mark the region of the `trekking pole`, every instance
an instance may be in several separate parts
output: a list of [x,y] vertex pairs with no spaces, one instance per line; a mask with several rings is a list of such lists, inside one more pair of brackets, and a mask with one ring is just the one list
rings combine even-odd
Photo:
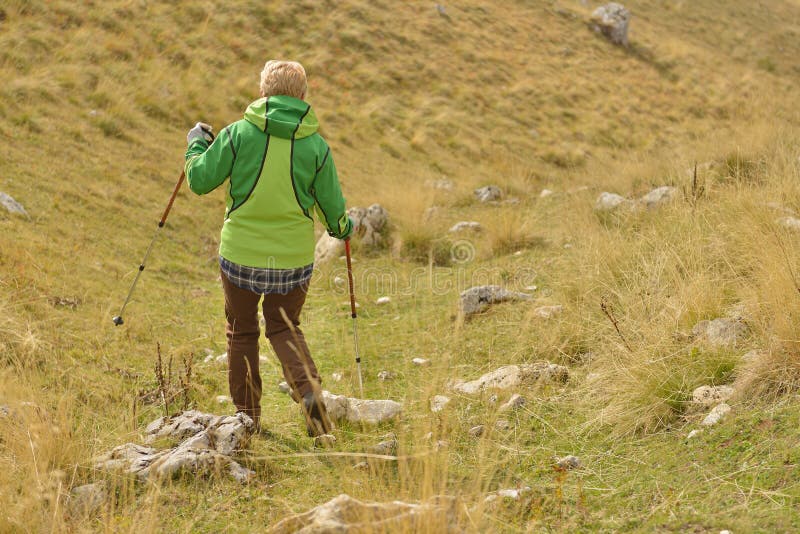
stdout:
[[348,276],[350,294],[351,316],[353,320],[353,331],[355,351],[355,356],[358,373],[361,398],[364,398],[363,382],[361,368],[361,361],[359,353],[357,329],[357,316],[352,269],[351,256],[350,239],[349,237],[345,239],[346,260]]
[[139,266],[138,271],[132,283],[126,298],[120,310],[119,314],[112,319],[113,323],[117,326],[124,324],[123,313],[132,295],[141,274],[145,268],[146,262],[162,227],[164,226],[175,199],[185,178],[185,171],[182,171],[180,176],[170,197],[167,205],[159,222],[156,230],[153,236],[142,260]]

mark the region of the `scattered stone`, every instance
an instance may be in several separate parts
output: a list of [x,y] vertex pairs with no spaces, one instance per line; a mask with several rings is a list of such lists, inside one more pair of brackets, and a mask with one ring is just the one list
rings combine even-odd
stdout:
[[484,311],[491,305],[508,301],[527,300],[532,297],[528,294],[509,291],[497,285],[488,285],[484,286],[478,286],[467,289],[460,294],[460,304],[461,310],[464,316],[470,316]]
[[537,307],[533,312],[535,316],[544,319],[548,319],[563,312],[563,305],[551,305],[545,306]]
[[270,360],[269,359],[267,356],[263,355],[259,355],[259,362],[262,363],[266,363]]
[[500,412],[512,411],[520,408],[524,406],[527,400],[522,396],[518,394],[513,394],[509,400],[499,408]]
[[720,386],[701,386],[695,389],[692,394],[693,401],[696,405],[707,408],[728,400],[734,395],[734,388],[726,385],[722,385]]
[[219,395],[215,397],[216,402],[219,404],[223,404],[232,402],[232,400],[229,396],[225,395]]
[[555,194],[554,193],[552,190],[547,189],[543,189],[540,193],[539,198],[546,198],[551,196]]
[[498,419],[495,424],[495,428],[500,431],[506,431],[510,429],[511,425],[509,421],[504,419]]
[[454,189],[454,183],[448,179],[444,178],[442,179],[434,180],[427,182],[429,186],[434,189],[439,190],[450,191]]
[[197,474],[217,471],[223,469],[236,480],[242,483],[249,481],[255,474],[232,459],[232,454],[244,447],[256,427],[251,419],[242,412],[232,416],[219,416],[191,410],[169,417],[162,417],[149,424],[145,431],[145,443],[152,443],[161,439],[182,440],[177,446],[164,450],[128,443],[115,448],[105,455],[97,459],[95,468],[114,471],[120,470],[133,474],[144,480],[152,476],[156,478],[168,478],[183,472]]
[[334,277],[333,281],[335,286],[338,287],[344,287],[347,282],[345,278],[342,277],[338,275]]
[[471,428],[470,428],[468,432],[471,437],[476,438],[480,437],[484,434],[485,430],[485,429],[484,425],[478,425]]
[[342,381],[343,377],[342,373],[338,372],[335,372],[331,374],[331,380],[335,382],[339,382]]
[[493,404],[497,403],[499,399],[497,394],[491,394],[487,400],[488,400],[488,402]]
[[331,434],[322,434],[314,438],[314,448],[330,448],[334,446],[337,440],[335,436]]
[[382,305],[387,304],[391,302],[391,298],[387,296],[382,296],[377,299],[376,302],[377,305]]
[[694,430],[690,431],[686,438],[688,440],[693,438],[697,436],[702,433],[702,429],[692,429]]
[[632,210],[635,208],[635,203],[632,201],[614,193],[604,192],[600,194],[595,203],[594,210],[598,212],[611,212],[621,208]]
[[228,361],[228,357],[227,352],[220,355],[215,358],[215,361],[219,364],[227,365]]
[[530,492],[531,488],[527,486],[519,488],[501,489],[488,495],[484,500],[485,503],[490,503],[500,499],[519,500],[523,494]]
[[372,447],[371,450],[374,454],[389,455],[395,455],[398,447],[398,440],[394,437],[390,438],[380,442]]
[[477,189],[473,192],[479,201],[484,203],[492,201],[499,201],[502,197],[502,192],[500,188],[496,186],[492,185],[488,185]]
[[783,227],[789,230],[796,231],[800,231],[800,218],[795,217],[791,216],[780,218],[777,222]]
[[357,470],[369,470],[369,464],[366,462],[360,462],[354,465],[353,464],[353,468]]
[[554,458],[554,465],[558,468],[564,470],[570,470],[577,469],[581,467],[581,461],[579,457],[572,455],[568,455],[560,458]]
[[323,233],[315,245],[315,257],[314,262],[319,265],[326,263],[342,255],[344,251],[344,241],[335,238],[326,233]]
[[108,498],[108,491],[104,481],[97,482],[83,485],[73,488],[70,494],[67,504],[67,509],[70,516],[77,517],[84,517],[93,515],[101,508]]
[[379,380],[386,381],[395,379],[395,375],[392,371],[384,370],[379,372],[377,376]]
[[214,361],[215,357],[213,354],[210,354],[206,356],[203,361],[205,363],[209,363],[213,361]]
[[462,221],[457,223],[450,228],[449,232],[453,233],[457,233],[465,231],[470,231],[479,232],[483,230],[482,226],[479,222],[473,221]]
[[333,394],[327,391],[323,391],[323,397],[329,416],[334,420],[346,420],[352,423],[361,423],[373,425],[392,420],[398,417],[402,411],[402,404],[391,400],[367,400],[351,398]]
[[725,403],[720,403],[711,410],[711,411],[704,419],[701,423],[702,426],[712,426],[718,423],[731,411],[731,407]]
[[[342,493],[333,499],[304,513],[293,515],[281,520],[266,531],[271,534],[351,533],[362,532],[415,532],[424,530],[428,525],[450,525],[451,507],[434,501],[424,504],[415,504],[398,501],[381,503],[375,502],[363,502]],[[452,531],[452,527],[445,527],[445,531]]]
[[291,395],[292,390],[291,388],[286,381],[283,381],[278,384],[278,390],[282,393],[286,394]]
[[426,366],[430,364],[430,360],[422,358],[412,358],[412,364],[413,364],[417,366]]
[[435,395],[430,401],[430,408],[433,413],[438,413],[444,410],[448,403],[452,400],[448,397],[443,395]]
[[483,375],[478,379],[468,382],[458,381],[453,386],[454,390],[468,394],[474,394],[484,390],[493,389],[509,389],[528,381],[543,380],[547,381],[566,382],[570,374],[566,367],[548,362],[539,362],[532,364],[510,365],[499,368]]
[[0,192],[0,203],[9,213],[14,214],[18,214],[29,218],[29,215],[23,206],[8,194]]
[[698,322],[694,327],[692,331],[693,338],[701,339],[714,346],[734,346],[746,336],[748,329],[746,325],[741,319],[735,318],[719,318],[712,320],[706,320]]
[[677,188],[669,186],[663,186],[652,190],[641,198],[640,202],[644,204],[649,209],[655,209],[676,199],[679,193]]
[[620,4],[615,2],[611,2],[607,4],[599,7],[592,13],[591,22],[592,29],[597,32],[601,33],[613,43],[619,45],[626,47],[628,46],[628,29],[631,16],[630,12]]

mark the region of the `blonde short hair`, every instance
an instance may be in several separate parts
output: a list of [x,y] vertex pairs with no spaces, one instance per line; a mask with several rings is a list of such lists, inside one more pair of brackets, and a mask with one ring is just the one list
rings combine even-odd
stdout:
[[260,87],[262,95],[266,97],[277,95],[286,95],[301,99],[305,97],[307,90],[307,81],[305,69],[300,63],[293,61],[287,61],[271,60],[266,62],[260,77]]

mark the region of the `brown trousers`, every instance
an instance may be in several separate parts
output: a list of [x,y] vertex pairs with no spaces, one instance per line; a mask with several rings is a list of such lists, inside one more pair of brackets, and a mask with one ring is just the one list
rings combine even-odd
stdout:
[[[258,305],[262,295],[236,287],[222,272],[221,276],[225,299],[226,329],[229,373],[228,377],[231,396],[236,408],[250,416],[258,425],[261,413],[260,402],[262,391],[262,382],[259,370],[259,354],[258,341],[260,333],[258,314]],[[299,325],[299,317],[306,298],[308,287],[306,283],[285,295],[277,294],[263,295],[262,309],[266,324],[266,335],[281,364],[285,379],[293,391],[293,398],[297,403],[307,393],[312,391],[312,381],[320,382],[320,378]],[[281,310],[285,311],[286,319],[282,315]]]

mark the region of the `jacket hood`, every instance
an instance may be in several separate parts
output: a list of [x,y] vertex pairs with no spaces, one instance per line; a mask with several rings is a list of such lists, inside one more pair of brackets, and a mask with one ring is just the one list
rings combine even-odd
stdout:
[[287,139],[308,137],[317,132],[319,124],[315,114],[310,105],[304,101],[290,96],[277,95],[256,100],[248,106],[244,116],[246,120],[268,134]]

